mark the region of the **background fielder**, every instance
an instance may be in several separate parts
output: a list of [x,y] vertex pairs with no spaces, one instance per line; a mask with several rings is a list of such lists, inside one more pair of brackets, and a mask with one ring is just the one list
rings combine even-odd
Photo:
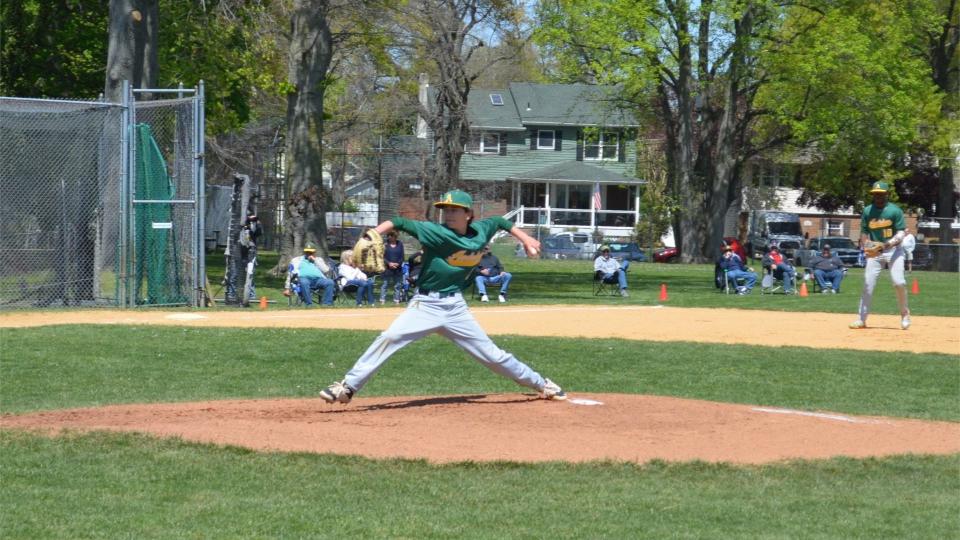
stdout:
[[910,321],[904,272],[904,251],[900,245],[905,235],[905,219],[901,209],[887,200],[889,185],[884,182],[875,182],[870,192],[873,196],[873,203],[864,209],[861,221],[861,246],[865,246],[872,241],[882,243],[882,250],[878,255],[867,258],[865,269],[865,278],[859,306],[859,318],[850,324],[850,328],[857,329],[865,328],[874,290],[883,265],[888,265],[901,316],[901,327],[904,331],[910,327]]
[[445,194],[434,206],[442,208],[444,225],[401,218],[385,221],[374,229],[380,236],[396,229],[417,237],[423,246],[422,265],[418,281],[419,289],[404,311],[369,347],[341,382],[336,382],[320,392],[320,397],[329,403],[348,403],[354,394],[362,388],[391,355],[410,343],[434,333],[438,333],[451,340],[489,369],[522,385],[538,391],[544,399],[562,400],[567,397],[559,386],[542,376],[511,354],[497,347],[478,324],[468,309],[461,292],[469,283],[484,247],[499,229],[506,230],[521,242],[530,258],[539,255],[539,242],[500,216],[473,222],[472,199],[466,192],[455,190]]

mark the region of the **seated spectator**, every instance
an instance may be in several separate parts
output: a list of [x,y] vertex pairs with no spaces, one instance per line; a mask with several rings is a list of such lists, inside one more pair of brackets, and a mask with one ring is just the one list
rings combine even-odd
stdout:
[[383,281],[380,292],[380,304],[384,304],[386,300],[387,290],[392,290],[394,303],[399,303],[404,278],[402,268],[402,264],[404,260],[404,247],[401,241],[399,240],[395,231],[390,231],[386,238],[384,260],[386,268],[382,276]]
[[322,257],[315,257],[316,249],[312,244],[308,243],[303,250],[304,255],[293,258],[289,264],[283,294],[289,297],[291,294],[292,280],[297,279],[300,285],[300,297],[307,308],[313,305],[312,296],[314,291],[322,289],[323,295],[321,303],[328,306],[332,305],[335,291],[335,282],[326,276],[331,273],[331,268]]
[[784,291],[788,294],[792,294],[794,290],[795,279],[796,273],[795,269],[780,252],[777,244],[772,244],[769,249],[768,253],[763,257],[762,262],[763,267],[772,273],[774,278],[782,280],[784,284]]
[[[756,283],[757,277],[755,273],[745,266],[739,255],[733,252],[732,247],[728,244],[722,245],[722,254],[719,264],[721,271],[724,271],[729,284],[736,290],[739,295],[749,294]],[[744,279],[744,285],[738,286],[737,284],[740,279]]]
[[625,297],[629,296],[627,289],[627,282],[625,273],[629,266],[629,260],[619,261],[611,257],[610,248],[607,246],[601,246],[601,255],[596,258],[594,262],[594,271],[599,273],[601,279],[607,283],[617,283],[621,296]]
[[409,298],[411,289],[415,291],[417,288],[417,283],[422,263],[423,249],[416,252],[408,258],[407,262],[403,263],[403,294],[405,298]]
[[478,274],[475,278],[475,282],[477,291],[480,295],[480,301],[485,303],[489,301],[486,291],[486,285],[499,285],[500,289],[498,299],[500,303],[507,302],[506,297],[509,284],[512,278],[512,274],[504,271],[501,263],[497,257],[491,253],[490,246],[484,246],[482,257],[478,265]]
[[828,244],[823,244],[821,253],[813,255],[809,262],[809,266],[812,270],[815,278],[823,293],[838,293],[840,288],[840,284],[844,276],[844,266],[842,260],[836,255],[831,253],[831,246]]
[[340,285],[341,289],[345,289],[349,287],[356,287],[356,306],[362,306],[365,300],[368,306],[373,306],[374,302],[373,291],[374,279],[370,278],[355,265],[353,250],[345,250],[341,255],[341,261],[338,268]]

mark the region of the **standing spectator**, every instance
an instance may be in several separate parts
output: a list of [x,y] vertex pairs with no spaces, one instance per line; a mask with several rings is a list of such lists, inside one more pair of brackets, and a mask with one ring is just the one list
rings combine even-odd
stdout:
[[393,299],[394,303],[399,303],[403,284],[403,273],[402,266],[404,259],[404,247],[401,241],[399,240],[395,231],[390,231],[386,237],[384,259],[386,268],[382,276],[383,281],[380,293],[380,304],[385,304],[388,288],[393,291]]
[[294,279],[299,282],[299,295],[307,308],[313,305],[312,296],[314,291],[323,289],[322,305],[332,306],[336,286],[335,282],[326,276],[332,272],[328,264],[321,258],[315,256],[316,248],[308,242],[304,247],[302,256],[295,257],[290,261],[283,293],[285,297],[290,297]]
[[913,253],[916,246],[916,238],[912,232],[909,229],[905,229],[905,235],[901,244],[904,251],[905,263],[907,272],[912,272]]
[[844,265],[841,259],[835,254],[831,254],[831,246],[828,244],[823,244],[821,253],[813,255],[809,263],[811,269],[817,282],[821,289],[822,293],[831,294],[839,293],[840,285],[844,275]]
[[[735,287],[737,294],[742,295],[749,294],[756,282],[757,277],[755,273],[747,268],[740,257],[734,252],[729,244],[725,244],[721,247],[723,252],[719,262],[720,270],[724,272],[729,284]],[[744,279],[744,285],[738,287],[737,283],[739,279]]]
[[763,257],[762,262],[763,267],[768,269],[772,274],[774,278],[783,280],[784,284],[784,292],[788,294],[793,294],[795,285],[795,279],[796,273],[795,269],[789,262],[780,252],[777,244],[772,244],[769,249],[768,253]]
[[341,253],[341,262],[338,268],[340,276],[341,290],[351,286],[356,287],[356,304],[358,307],[362,306],[365,300],[367,305],[372,307],[374,303],[373,291],[374,279],[368,277],[365,273],[355,266],[354,255],[353,250],[347,250]]
[[501,303],[506,302],[507,291],[513,275],[505,271],[500,261],[491,251],[489,245],[483,247],[483,254],[478,266],[478,274],[475,278],[475,284],[477,288],[477,292],[481,295],[480,301],[485,303],[489,301],[486,291],[486,285],[500,285],[500,289],[498,300]]
[[257,242],[262,233],[262,227],[255,213],[249,213],[245,219],[241,228],[239,239],[241,264],[245,269],[245,290],[247,294],[243,304],[248,305],[249,301],[256,300],[256,294],[254,280],[255,267],[257,266],[257,257],[258,251]]
[[629,266],[629,261],[625,259],[622,263],[616,259],[612,258],[609,246],[601,246],[601,255],[596,258],[594,262],[594,271],[600,273],[599,277],[606,283],[617,283],[621,296],[625,297],[629,296],[627,289],[627,282],[625,273]]

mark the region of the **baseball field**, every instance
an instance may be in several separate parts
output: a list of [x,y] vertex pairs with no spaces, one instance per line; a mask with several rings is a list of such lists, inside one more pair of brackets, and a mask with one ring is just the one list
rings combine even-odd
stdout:
[[[902,332],[887,275],[882,276],[868,330],[850,330],[863,273],[852,269],[838,295],[723,295],[712,286],[712,266],[643,264],[631,269],[631,297],[593,297],[587,261],[519,261],[503,257],[514,278],[508,305],[471,303],[477,318],[499,344],[568,390],[566,402],[547,402],[491,373],[442,338],[431,337],[399,351],[350,405],[326,406],[316,392],[342,375],[401,308],[288,309],[274,278],[264,275],[257,290],[275,301],[268,309],[142,310],[63,310],[0,313],[0,529],[4,538],[216,538],[259,537],[467,538],[784,537],[943,538],[960,536],[960,285],[955,274],[913,272],[920,294],[910,295],[914,326]],[[668,300],[660,301],[661,284],[667,284]]]

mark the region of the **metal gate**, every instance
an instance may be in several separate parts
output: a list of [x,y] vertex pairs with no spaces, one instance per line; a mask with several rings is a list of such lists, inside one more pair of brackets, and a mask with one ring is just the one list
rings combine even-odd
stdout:
[[0,98],[0,309],[40,307],[97,306],[202,305],[204,274],[203,248],[203,86],[195,88],[131,90],[125,83],[122,104],[85,101]]

